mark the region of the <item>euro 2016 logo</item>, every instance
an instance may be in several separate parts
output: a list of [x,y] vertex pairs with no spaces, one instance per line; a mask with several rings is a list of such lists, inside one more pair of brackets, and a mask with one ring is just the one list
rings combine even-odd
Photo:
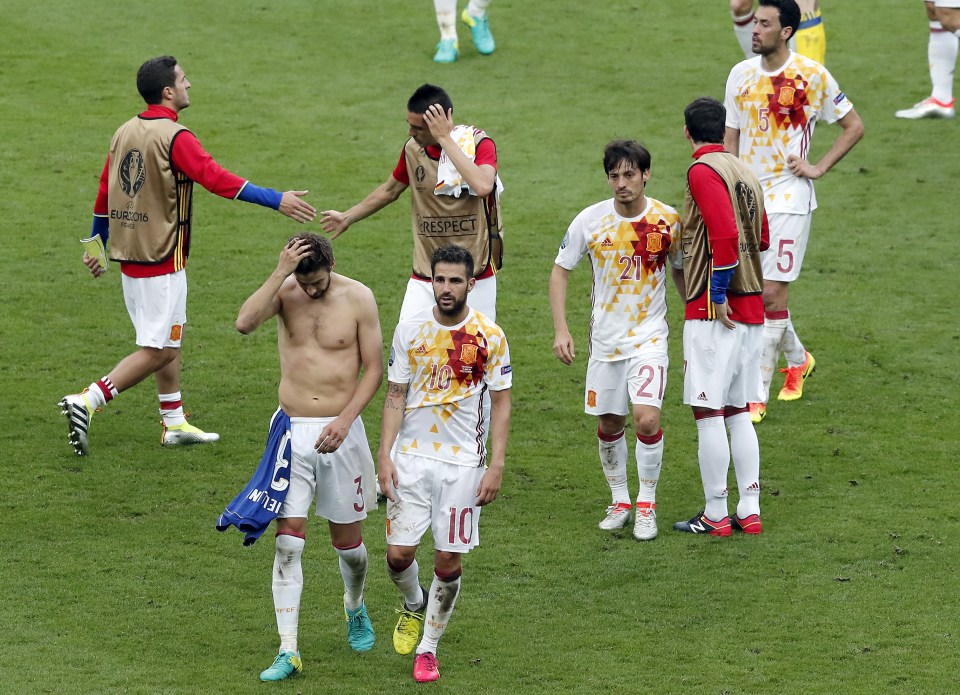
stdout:
[[144,156],[140,150],[133,148],[127,152],[121,160],[118,167],[118,173],[120,186],[124,193],[133,199],[136,196],[144,184],[145,179]]

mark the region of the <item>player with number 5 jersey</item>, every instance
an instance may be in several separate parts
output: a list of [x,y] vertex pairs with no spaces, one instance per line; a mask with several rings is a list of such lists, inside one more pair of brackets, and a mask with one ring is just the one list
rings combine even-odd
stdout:
[[668,364],[665,280],[668,261],[674,274],[682,274],[682,260],[678,253],[681,218],[673,208],[644,194],[652,160],[647,149],[634,140],[611,141],[604,150],[603,166],[614,197],[586,208],[571,222],[556,257],[548,288],[555,331],[554,353],[567,366],[575,359],[574,342],[566,321],[566,300],[569,275],[585,256],[590,258],[593,279],[590,347],[585,390],[585,413],[598,416],[599,458],[613,498],[598,528],[616,531],[627,524],[634,505],[628,489],[625,427],[629,403],[636,436],[635,453],[639,482],[633,533],[638,540],[651,540],[657,536],[655,495],[663,457],[663,434],[659,421]]
[[[804,380],[814,371],[815,361],[795,333],[788,306],[789,284],[798,278],[807,246],[812,212],[817,206],[813,183],[845,156],[863,136],[864,127],[852,104],[823,65],[791,51],[787,45],[801,22],[800,10],[795,0],[761,0],[755,16],[751,45],[756,56],[735,65],[728,77],[725,94],[726,121],[725,147],[729,153],[738,154],[752,169],[761,183],[770,229],[770,249],[761,255],[764,282],[763,299],[765,316],[763,336],[764,350],[761,362],[762,388],[750,406],[752,422],[759,423],[765,415],[771,381],[782,351],[786,357],[785,382],[777,398],[786,402],[801,398]],[[808,160],[814,128],[819,120],[840,125],[842,131],[829,149],[815,164]]]
[[[502,331],[494,322],[467,305],[468,294],[475,284],[473,258],[465,248],[451,244],[437,249],[430,260],[435,307],[401,320],[395,332],[388,364],[388,392],[385,400],[378,460],[380,488],[388,497],[386,523],[388,572],[404,599],[392,640],[399,655],[414,652],[413,677],[418,683],[439,679],[437,649],[459,595],[462,571],[461,556],[478,545],[480,508],[496,499],[502,482],[510,418],[512,375],[508,344]],[[434,577],[428,592],[421,588],[415,551],[428,528],[434,539]],[[491,453],[487,453],[484,410],[488,398],[491,405]]]

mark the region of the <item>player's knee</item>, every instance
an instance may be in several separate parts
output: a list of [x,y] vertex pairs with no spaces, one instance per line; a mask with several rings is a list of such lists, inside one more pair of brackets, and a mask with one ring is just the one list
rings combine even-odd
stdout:
[[389,567],[396,571],[403,571],[412,564],[415,558],[416,548],[405,546],[388,546],[386,556],[386,560]]
[[941,24],[944,30],[952,33],[960,29],[960,10],[952,9],[938,8],[936,12],[936,18]]
[[606,436],[613,436],[617,435],[623,431],[625,426],[626,418],[619,415],[605,414],[598,417],[598,428],[599,432]]
[[765,312],[787,310],[788,290],[789,286],[785,283],[765,283],[762,294],[763,301]]
[[458,553],[436,550],[434,559],[435,573],[439,576],[449,576],[457,574],[461,571],[461,555]]
[[296,564],[302,554],[305,542],[303,538],[299,536],[292,535],[288,533],[279,533],[276,537],[275,546],[278,559],[284,565]]
[[647,413],[634,416],[634,426],[637,434],[646,437],[650,437],[656,434],[660,429],[660,421],[659,412],[651,414]]

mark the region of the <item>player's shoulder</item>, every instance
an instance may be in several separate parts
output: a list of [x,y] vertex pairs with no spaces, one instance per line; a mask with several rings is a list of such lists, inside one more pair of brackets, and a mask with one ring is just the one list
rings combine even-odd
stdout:
[[662,217],[667,217],[679,219],[679,214],[674,207],[658,199],[648,196],[648,200],[650,205],[650,213]]
[[612,197],[593,204],[585,208],[578,214],[576,219],[582,221],[595,220],[614,212],[614,201]]
[[472,324],[476,329],[478,333],[481,333],[488,338],[494,337],[501,338],[505,337],[503,330],[491,317],[471,307],[470,312],[466,320],[467,325]]
[[760,71],[760,56],[755,56],[743,60],[735,64],[731,69],[729,74],[728,81],[735,80],[741,80],[747,78],[756,76]]

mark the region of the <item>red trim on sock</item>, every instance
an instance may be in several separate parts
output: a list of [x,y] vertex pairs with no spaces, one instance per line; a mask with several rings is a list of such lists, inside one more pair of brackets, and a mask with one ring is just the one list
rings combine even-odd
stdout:
[[277,530],[276,536],[284,535],[288,535],[305,540],[305,533],[298,533],[291,530]]
[[95,382],[96,385],[101,392],[105,401],[108,402],[114,398],[114,389],[112,384],[105,376],[104,378]]
[[172,411],[178,408],[182,408],[182,400],[166,401],[160,400],[160,411]]
[[764,318],[770,320],[780,320],[789,319],[790,315],[788,310],[781,311],[764,311]]
[[741,407],[725,406],[723,410],[723,416],[726,418],[732,417],[739,414],[749,412],[749,406]]
[[621,430],[618,434],[612,435],[608,435],[603,433],[598,426],[597,435],[600,440],[606,442],[613,442],[617,441],[624,436],[625,430]]
[[396,573],[400,573],[406,570],[412,565],[416,558],[411,558],[409,562],[402,566],[394,565],[391,561],[389,557],[387,557],[386,560],[388,568],[392,571]]
[[333,547],[338,550],[350,550],[358,548],[363,543],[362,536],[355,544],[346,546],[340,546],[335,543],[332,543]]
[[636,502],[636,508],[643,510],[643,509],[656,510],[656,502]]
[[649,445],[655,445],[663,439],[663,431],[661,427],[655,434],[647,436],[648,435],[641,435],[640,433],[636,433],[637,440],[644,444]]
[[724,410],[710,410],[698,408],[693,411],[695,421],[716,417],[724,417]]
[[454,581],[458,579],[462,576],[462,565],[453,572],[448,575],[442,575],[435,570],[435,576],[441,581],[446,582],[450,582]]

